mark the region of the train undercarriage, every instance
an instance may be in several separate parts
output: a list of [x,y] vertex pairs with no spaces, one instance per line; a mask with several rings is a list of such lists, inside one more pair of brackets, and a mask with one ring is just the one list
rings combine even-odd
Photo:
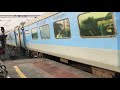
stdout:
[[63,63],[76,68],[82,70],[93,74],[104,78],[119,78],[120,77],[120,73],[112,71],[97,67],[89,65],[88,65],[81,63],[66,59],[61,57],[57,57],[52,55],[49,55],[45,53],[35,51],[22,48],[17,48],[13,46],[7,45],[7,47],[12,48],[16,48],[19,52],[20,50],[22,54],[23,52],[23,56],[24,55],[31,58],[47,58],[58,62]]
[[51,55],[46,54],[41,52],[31,51],[33,50],[27,50],[27,54],[26,55],[32,58],[46,58],[54,60],[59,62],[62,63],[66,64],[81,70],[91,73],[95,75],[100,76],[104,78],[120,78],[120,73],[109,70],[108,70],[101,68],[89,65],[88,65],[81,63],[70,60],[64,58],[58,57]]

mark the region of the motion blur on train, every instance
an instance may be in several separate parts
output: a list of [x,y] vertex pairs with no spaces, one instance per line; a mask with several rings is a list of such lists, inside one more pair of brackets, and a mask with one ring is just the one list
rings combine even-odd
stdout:
[[7,33],[8,36],[6,41],[7,45],[7,46],[17,48],[22,50],[30,54],[28,55],[32,57],[36,56],[40,58],[41,56],[42,58],[43,53],[46,54],[54,56],[59,57],[61,61],[67,62],[72,61],[90,66],[91,69],[93,73],[98,71],[96,70],[103,70],[104,74],[115,76],[115,73],[120,73],[120,45],[120,12],[48,12],[26,23],[22,23],[18,26],[15,27],[15,29]]

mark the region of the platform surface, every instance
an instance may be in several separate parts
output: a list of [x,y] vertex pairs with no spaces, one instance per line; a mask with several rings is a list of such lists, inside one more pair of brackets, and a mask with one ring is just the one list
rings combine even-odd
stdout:
[[7,69],[9,73],[10,78],[101,78],[97,76],[83,71],[67,65],[51,60],[43,58],[39,59],[40,58],[34,58],[32,59],[26,59],[12,60],[8,60],[3,63],[7,66]]

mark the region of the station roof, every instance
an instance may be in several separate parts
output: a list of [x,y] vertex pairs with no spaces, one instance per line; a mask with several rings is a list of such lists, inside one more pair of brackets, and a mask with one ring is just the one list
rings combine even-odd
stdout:
[[[14,26],[15,27],[21,23],[22,22],[28,22],[33,19],[47,12],[0,12],[0,28],[1,26],[4,27],[6,32],[13,30],[14,30]],[[1,29],[0,32],[1,34]]]

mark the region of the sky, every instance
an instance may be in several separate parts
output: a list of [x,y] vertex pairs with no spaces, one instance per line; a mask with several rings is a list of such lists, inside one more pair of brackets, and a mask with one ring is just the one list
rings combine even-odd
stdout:
[[[13,27],[15,27],[21,23],[22,22],[27,22],[34,18],[34,17],[20,18],[9,17],[9,15],[38,15],[38,16],[43,14],[47,12],[0,12],[0,27],[3,26],[4,26],[6,32],[11,30],[15,28]],[[6,15],[8,15],[7,19],[6,16]],[[1,34],[1,30],[0,32]]]

